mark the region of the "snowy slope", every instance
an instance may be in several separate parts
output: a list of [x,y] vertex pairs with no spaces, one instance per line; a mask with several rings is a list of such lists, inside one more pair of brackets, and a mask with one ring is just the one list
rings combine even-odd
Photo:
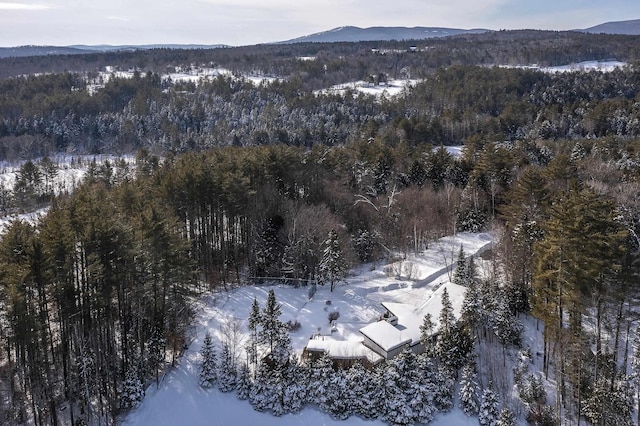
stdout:
[[[327,415],[309,407],[298,414],[291,414],[280,417],[254,411],[248,401],[238,401],[233,394],[223,394],[216,389],[204,390],[198,386],[199,352],[205,332],[209,331],[217,340],[221,339],[221,326],[230,321],[240,321],[244,328],[254,296],[263,307],[270,289],[274,289],[278,301],[282,306],[282,321],[300,321],[301,329],[291,334],[293,350],[300,353],[313,333],[327,334],[338,340],[362,341],[359,328],[376,320],[384,312],[380,302],[408,303],[423,312],[430,311],[436,319],[440,308],[440,294],[444,288],[448,288],[455,311],[460,312],[464,290],[450,282],[450,273],[461,244],[466,253],[473,254],[483,251],[491,245],[491,236],[487,234],[460,234],[453,237],[446,237],[433,244],[422,254],[383,268],[378,265],[365,265],[332,293],[328,287],[318,287],[316,294],[310,300],[308,288],[296,288],[281,286],[256,286],[239,288],[209,296],[201,300],[196,320],[197,337],[186,352],[179,366],[168,373],[157,390],[153,384],[147,391],[147,395],[141,406],[123,419],[124,425],[208,425],[215,424],[292,426],[297,425],[334,425],[346,423],[333,420]],[[452,425],[477,424],[477,418],[468,418],[458,410],[436,417],[435,425]],[[336,331],[332,333],[328,321],[328,313],[335,310],[340,312]],[[384,423],[367,421],[351,416],[348,425],[376,425]]]

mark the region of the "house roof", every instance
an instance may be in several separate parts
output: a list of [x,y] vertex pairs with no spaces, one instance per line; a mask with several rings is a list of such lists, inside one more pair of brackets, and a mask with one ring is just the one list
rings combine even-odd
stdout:
[[377,353],[363,345],[362,341],[344,341],[336,340],[328,336],[320,336],[308,341],[306,349],[310,352],[324,352],[333,359],[361,359],[365,358],[374,365],[384,359]]
[[388,352],[399,347],[412,342],[412,339],[403,334],[402,330],[392,325],[386,321],[382,320],[368,325],[359,330],[360,332],[385,351]]

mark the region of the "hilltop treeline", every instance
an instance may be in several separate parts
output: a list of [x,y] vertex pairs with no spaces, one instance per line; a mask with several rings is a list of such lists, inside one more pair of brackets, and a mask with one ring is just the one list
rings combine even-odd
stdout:
[[95,93],[87,88],[87,77],[69,73],[16,78],[0,81],[0,156],[5,159],[32,158],[59,152],[94,153],[131,153],[143,148],[158,154],[196,151],[218,146],[245,146],[279,144],[308,147],[318,143],[331,146],[353,143],[374,138],[390,145],[406,142],[411,144],[456,145],[474,138],[497,140],[573,139],[610,137],[633,138],[640,134],[637,98],[640,85],[640,72],[633,66],[608,72],[584,72],[547,74],[532,70],[460,66],[437,70],[401,95],[390,99],[381,99],[349,90],[340,94],[307,91],[301,79],[256,84],[240,78],[221,76],[200,84],[186,83],[173,84],[154,73],[136,74],[130,79],[114,77]]
[[[177,66],[221,66],[241,74],[257,73],[289,79],[296,77],[303,79],[306,90],[313,90],[383,72],[396,79],[409,72],[413,78],[423,78],[436,69],[453,65],[533,65],[550,66],[614,58],[620,61],[633,62],[640,57],[640,44],[635,36],[524,30],[491,32],[421,40],[362,42],[273,44],[212,49],[158,49],[96,53],[77,55],[58,55],[0,59],[0,78],[40,73],[83,72],[101,71],[107,66],[117,66],[124,70],[137,69],[143,72],[163,73]],[[298,57],[317,57],[317,61],[299,61]],[[418,51],[409,51],[409,46],[415,46]],[[373,53],[371,49],[376,49],[384,54]]]

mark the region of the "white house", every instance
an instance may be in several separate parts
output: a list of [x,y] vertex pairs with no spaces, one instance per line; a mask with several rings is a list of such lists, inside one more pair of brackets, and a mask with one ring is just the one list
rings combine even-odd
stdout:
[[411,348],[415,353],[423,352],[424,348],[420,340],[421,335],[420,326],[423,320],[423,315],[420,315],[417,308],[407,304],[384,302],[382,304],[386,311],[381,320],[363,327],[360,332],[364,337],[363,344],[376,352],[385,359],[391,359],[400,353],[407,347]]

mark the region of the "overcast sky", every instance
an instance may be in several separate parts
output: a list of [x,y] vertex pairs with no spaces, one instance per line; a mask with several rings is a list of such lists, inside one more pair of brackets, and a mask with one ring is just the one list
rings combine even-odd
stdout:
[[610,21],[640,19],[640,0],[368,0],[7,0],[0,0],[0,46],[96,44],[141,44],[174,43],[248,45],[289,39],[342,26],[351,25],[362,27],[379,26],[436,26],[458,28],[520,29],[525,28],[558,30],[584,28]]

